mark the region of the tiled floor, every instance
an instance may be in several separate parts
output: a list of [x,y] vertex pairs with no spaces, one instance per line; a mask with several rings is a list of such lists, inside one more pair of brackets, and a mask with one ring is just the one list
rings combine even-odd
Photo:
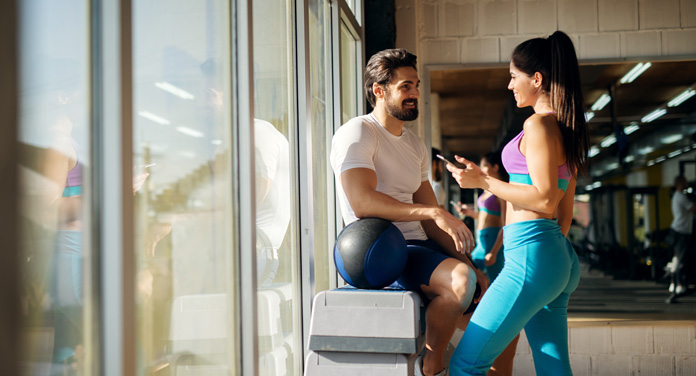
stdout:
[[614,319],[643,320],[696,320],[696,286],[692,285],[686,295],[677,298],[675,303],[668,305],[665,301],[670,295],[665,284],[652,281],[615,280],[610,276],[606,276],[598,270],[588,271],[589,267],[583,264],[580,284],[576,291],[571,295],[568,312],[570,321]]

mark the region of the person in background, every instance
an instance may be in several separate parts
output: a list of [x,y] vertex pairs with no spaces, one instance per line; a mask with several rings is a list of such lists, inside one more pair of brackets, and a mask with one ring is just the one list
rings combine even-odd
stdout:
[[438,203],[439,207],[445,208],[445,204],[446,196],[442,183],[443,166],[443,162],[437,158],[437,154],[441,154],[440,150],[436,148],[431,148],[432,152],[431,159],[431,176],[430,183]]
[[671,263],[671,282],[669,286],[669,292],[673,294],[665,301],[668,303],[675,303],[677,297],[687,292],[686,274],[683,267],[685,256],[688,252],[692,251],[693,244],[692,240],[693,218],[696,206],[693,202],[691,202],[684,192],[688,188],[689,184],[684,176],[678,176],[674,179],[675,191],[671,200],[671,210],[673,215],[673,219],[670,228],[673,250],[673,257]]
[[[457,210],[460,214],[477,218],[476,229],[476,246],[471,255],[476,266],[487,274],[491,282],[496,278],[504,264],[504,256],[500,251],[502,247],[502,230],[505,214],[505,202],[488,191],[483,191],[477,201],[476,207],[458,203]],[[487,153],[481,160],[480,167],[484,173],[494,178],[505,181],[506,173],[500,161],[500,153],[496,152]]]

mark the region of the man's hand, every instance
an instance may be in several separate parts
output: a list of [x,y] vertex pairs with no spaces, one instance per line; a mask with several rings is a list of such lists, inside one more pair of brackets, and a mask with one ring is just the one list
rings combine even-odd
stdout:
[[454,242],[457,251],[461,253],[470,253],[475,244],[474,237],[468,227],[461,221],[448,212],[443,209],[438,209],[438,213],[433,218],[436,225],[450,236]]

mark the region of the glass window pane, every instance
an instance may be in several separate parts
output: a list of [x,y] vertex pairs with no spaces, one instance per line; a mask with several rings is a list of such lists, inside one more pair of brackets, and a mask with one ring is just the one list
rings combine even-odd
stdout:
[[92,190],[89,181],[91,161],[89,110],[89,61],[88,40],[90,28],[87,17],[88,1],[72,0],[60,3],[48,0],[18,1],[20,12],[20,113],[19,134],[20,156],[20,214],[22,269],[22,338],[25,345],[22,354],[23,375],[60,374],[77,370],[83,373],[91,368],[96,356],[91,333],[96,330],[89,318],[98,304],[92,298],[89,267],[92,250],[88,248],[90,236],[87,225],[91,222],[86,198]]
[[233,310],[236,250],[233,237],[233,192],[232,157],[235,144],[231,134],[230,86],[234,84],[230,74],[230,26],[228,1],[157,0],[133,3],[134,87],[133,171],[134,185],[136,260],[138,371],[144,375],[168,368],[165,372],[194,375],[228,375],[236,368],[233,345],[237,336]]
[[257,247],[259,375],[299,375],[302,367],[301,331],[299,323],[301,308],[299,297],[299,251],[296,227],[295,203],[297,180],[294,166],[297,128],[295,110],[295,69],[293,55],[294,1],[260,0],[253,2],[253,51],[255,120],[254,125],[255,151],[256,220]]
[[341,115],[342,124],[354,117],[358,116],[358,93],[357,74],[358,70],[357,53],[358,43],[347,26],[341,21],[340,33],[341,45],[340,49],[341,69]]
[[312,153],[313,190],[314,234],[315,291],[321,291],[330,289],[331,252],[333,239],[329,239],[329,229],[334,218],[329,219],[328,213],[329,201],[329,189],[333,184],[332,175],[328,173],[328,147],[332,133],[332,98],[330,90],[331,54],[330,10],[329,3],[325,0],[309,0],[309,39],[311,95]]

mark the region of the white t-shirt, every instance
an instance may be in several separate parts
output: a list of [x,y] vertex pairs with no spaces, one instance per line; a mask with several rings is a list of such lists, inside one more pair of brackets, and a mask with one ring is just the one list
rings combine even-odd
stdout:
[[437,181],[431,180],[430,182],[434,193],[436,197],[438,204],[439,205],[444,207],[446,195],[441,183]]
[[[337,130],[333,138],[330,160],[335,176],[341,210],[346,225],[358,219],[350,206],[339,180],[339,176],[345,171],[355,168],[369,168],[377,173],[377,191],[386,194],[403,203],[413,204],[413,195],[424,181],[428,181],[428,171],[430,160],[430,152],[416,135],[404,128],[401,136],[395,136],[387,131],[372,114],[353,118]],[[426,240],[427,237],[418,220],[408,222],[394,222],[407,240]]]
[[256,219],[257,231],[262,231],[268,238],[273,248],[276,249],[280,246],[287,231],[291,213],[290,188],[289,141],[270,122],[254,118],[255,155],[257,194],[257,208]]
[[675,192],[672,198],[671,207],[674,218],[671,225],[672,229],[682,234],[691,234],[693,226],[693,214],[688,210],[694,205],[683,192]]

